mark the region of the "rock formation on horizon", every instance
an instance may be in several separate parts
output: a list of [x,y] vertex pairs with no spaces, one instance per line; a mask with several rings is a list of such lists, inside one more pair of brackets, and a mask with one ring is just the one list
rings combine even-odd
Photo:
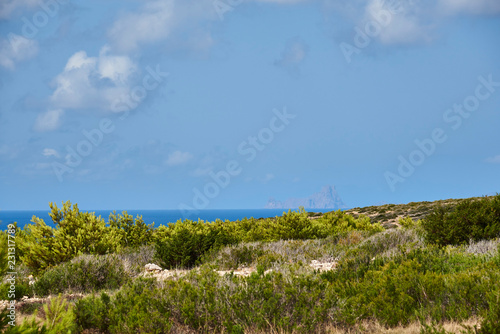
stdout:
[[341,209],[346,208],[346,206],[338,194],[334,186],[324,186],[320,192],[314,194],[307,198],[292,198],[288,199],[284,202],[276,200],[273,198],[269,199],[269,200],[265,207],[267,209],[296,209],[302,206],[306,209]]

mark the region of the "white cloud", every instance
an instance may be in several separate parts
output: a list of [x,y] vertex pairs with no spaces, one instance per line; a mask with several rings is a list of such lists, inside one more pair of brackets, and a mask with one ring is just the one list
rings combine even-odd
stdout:
[[16,63],[27,60],[35,56],[38,52],[38,45],[37,41],[28,39],[22,36],[14,34],[9,34],[8,39],[4,39],[0,40],[0,65],[10,70],[14,70]]
[[109,31],[108,36],[113,40],[114,44],[119,50],[126,51],[134,50],[141,44],[161,40],[169,35],[174,25],[174,14],[175,0],[167,0],[165,1],[151,1],[146,3],[138,13],[129,13],[117,20]]
[[[402,45],[425,44],[433,41],[436,37],[436,31],[447,19],[460,15],[500,15],[500,0],[439,0],[435,1],[425,0],[322,0],[327,19],[331,16],[337,19],[339,15],[351,22],[353,26],[364,32],[369,38],[387,46],[394,45]],[[372,30],[371,34],[366,32],[366,26],[378,22],[383,28],[378,31]],[[389,23],[381,21],[376,17],[386,19],[381,13],[386,13],[388,9],[390,12]],[[335,22],[331,24],[336,28],[339,25]]]
[[490,15],[500,14],[500,0],[440,0],[440,6],[442,11],[446,14],[452,15],[455,14]]
[[162,41],[172,36],[173,33],[187,28],[190,32],[186,42],[186,36],[183,35],[182,41],[176,42],[182,46],[198,48],[211,46],[213,42],[210,34],[206,32],[200,33],[200,22],[207,20],[217,20],[217,15],[212,0],[199,0],[195,1],[177,0],[153,0],[147,2],[139,9],[132,13],[126,13],[116,20],[108,32],[108,36],[112,42],[112,46],[117,50],[123,52],[128,52],[136,50],[140,47],[149,44]]
[[174,152],[170,154],[165,162],[166,166],[176,166],[185,164],[193,158],[192,154],[188,152],[174,151]]
[[500,164],[500,155],[498,155],[496,156],[490,157],[486,159],[486,162],[494,164]]
[[32,8],[38,6],[42,3],[42,0],[2,0],[0,3],[0,19],[7,19],[19,8],[23,7],[28,8]]
[[366,31],[367,22],[377,23],[382,27],[379,33],[375,36],[382,44],[389,45],[397,45],[418,43],[423,42],[427,42],[431,40],[431,30],[428,25],[422,23],[422,16],[420,10],[419,3],[415,1],[396,1],[374,0],[369,0],[366,5],[364,18],[362,25]]
[[88,57],[85,51],[79,51],[69,58],[63,72],[58,75],[55,79],[56,88],[51,97],[51,103],[54,108],[71,109],[94,108],[106,111],[113,111],[113,104],[123,96],[129,93],[131,84],[131,77],[136,70],[137,66],[129,57],[123,56],[109,55],[109,47],[103,47],[98,57]]
[[58,128],[61,124],[61,118],[65,112],[61,109],[53,109],[39,115],[35,121],[34,130],[41,132],[52,131]]
[[60,157],[60,156],[57,150],[49,148],[45,148],[42,153],[42,155],[46,157],[50,157],[52,156],[57,158]]

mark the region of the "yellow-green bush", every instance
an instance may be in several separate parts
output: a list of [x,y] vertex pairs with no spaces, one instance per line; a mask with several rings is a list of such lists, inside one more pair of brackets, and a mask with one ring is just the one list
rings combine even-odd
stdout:
[[60,263],[65,262],[80,254],[105,254],[115,251],[119,243],[119,235],[112,233],[112,229],[107,228],[104,220],[100,217],[96,217],[94,213],[80,212],[77,205],[72,206],[70,202],[66,202],[60,210],[55,204],[50,203],[51,211],[49,214],[53,221],[56,227],[54,228],[46,224],[43,219],[34,216],[32,220],[34,224],[25,225],[25,233],[23,237],[18,239],[18,247],[21,252],[21,259],[24,264],[35,271],[42,270]]
[[50,203],[51,212],[49,214],[55,227],[47,225],[43,219],[34,216],[32,220],[33,224],[28,224],[18,235],[18,247],[21,261],[28,267],[36,272],[70,260],[78,255],[87,254],[108,254],[128,247],[136,248],[145,244],[152,243],[153,237],[153,225],[146,225],[140,216],[135,219],[124,211],[123,215],[112,213],[109,218],[109,225],[102,217],[98,217],[92,212],[81,212],[76,204],[72,206],[69,201],[64,203],[60,210],[55,204]]

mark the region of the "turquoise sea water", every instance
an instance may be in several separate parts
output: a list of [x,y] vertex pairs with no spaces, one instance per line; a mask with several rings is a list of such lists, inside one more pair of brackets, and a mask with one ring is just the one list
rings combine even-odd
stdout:
[[[187,219],[196,220],[201,219],[207,221],[214,221],[217,219],[234,221],[248,217],[261,218],[278,216],[282,215],[284,211],[289,211],[282,209],[235,209],[227,210],[220,209],[216,210],[205,210],[184,212],[179,210],[128,210],[127,212],[133,216],[142,215],[143,220],[148,224],[153,223],[157,226],[175,222],[180,219]],[[52,223],[47,211],[28,211],[0,211],[0,225],[3,230],[7,225],[13,222],[17,222],[18,226],[22,228],[25,224],[30,224],[33,215],[43,219],[47,224]],[[107,221],[111,210],[80,210],[94,212],[97,216],[101,216]],[[316,209],[307,211],[322,212],[328,212],[334,209]]]

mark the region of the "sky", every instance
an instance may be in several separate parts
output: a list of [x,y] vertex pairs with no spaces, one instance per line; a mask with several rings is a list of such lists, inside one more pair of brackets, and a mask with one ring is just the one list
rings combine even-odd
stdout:
[[1,0],[0,13],[0,210],[48,209],[48,202],[72,201],[82,209],[230,209],[263,208],[269,198],[308,197],[326,185],[334,185],[348,207],[468,197],[496,194],[500,188],[500,5],[499,0],[140,0]]

